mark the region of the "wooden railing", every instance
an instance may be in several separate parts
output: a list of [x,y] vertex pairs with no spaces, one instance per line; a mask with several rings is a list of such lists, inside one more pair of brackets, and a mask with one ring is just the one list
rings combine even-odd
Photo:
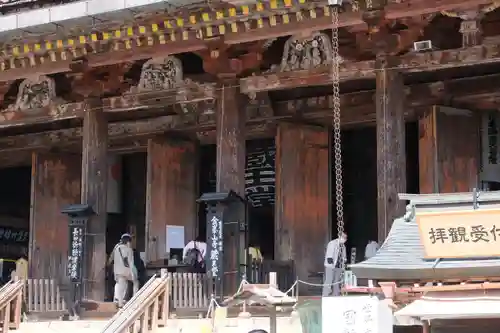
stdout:
[[171,283],[171,306],[176,309],[189,308],[196,308],[194,309],[206,308],[209,306],[210,300],[211,281],[206,274],[194,273],[168,273]]
[[0,327],[2,333],[6,333],[13,329],[19,329],[21,321],[22,295],[23,291],[24,283],[23,281],[16,281],[14,282],[8,283],[0,289]]
[[161,278],[153,277],[139,291],[107,324],[101,331],[101,333],[120,333],[155,332],[160,327],[164,327],[167,323],[170,294],[170,280],[167,274],[163,274]]
[[295,283],[296,277],[293,261],[283,261],[269,260],[265,260],[260,262],[253,261],[247,269],[247,276],[248,282],[256,284],[269,284],[269,275],[271,272],[275,272],[277,276],[277,282],[279,290],[284,291],[288,290]]
[[60,290],[60,287],[54,279],[29,279],[26,281],[25,294],[25,300],[28,312],[39,312],[43,313],[50,312],[64,312],[67,308]]

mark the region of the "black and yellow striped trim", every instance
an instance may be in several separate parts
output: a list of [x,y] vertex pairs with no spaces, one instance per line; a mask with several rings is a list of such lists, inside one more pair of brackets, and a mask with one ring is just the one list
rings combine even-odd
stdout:
[[76,38],[36,44],[27,44],[22,47],[13,47],[9,55],[5,54],[0,61],[0,71],[16,68],[23,68],[34,67],[47,62],[54,62],[62,60],[68,60],[85,55],[89,52],[93,52],[112,51],[128,50],[139,47],[161,45],[176,42],[199,40],[220,36],[230,33],[239,33],[256,31],[276,26],[317,19],[326,16],[330,16],[330,10],[328,6],[309,9],[305,8],[301,10],[262,17],[251,18],[241,21],[215,23],[213,22],[196,28],[184,29],[178,29],[170,28],[166,23],[162,25],[156,24],[126,28],[109,33],[102,32]]
[[60,50],[68,48],[73,48],[90,43],[134,37],[158,32],[158,31],[181,30],[199,26],[211,25],[218,22],[223,27],[225,22],[244,20],[275,11],[279,11],[288,10],[297,6],[302,6],[307,5],[307,0],[271,0],[268,2],[260,2],[250,5],[243,5],[236,7],[227,9],[208,12],[201,12],[193,13],[188,16],[169,18],[163,21],[145,25],[131,26],[118,29],[101,32],[96,32],[71,38],[54,40],[43,41],[38,43],[30,43],[5,47],[2,51],[2,56],[19,56],[24,54],[48,52],[52,50]]

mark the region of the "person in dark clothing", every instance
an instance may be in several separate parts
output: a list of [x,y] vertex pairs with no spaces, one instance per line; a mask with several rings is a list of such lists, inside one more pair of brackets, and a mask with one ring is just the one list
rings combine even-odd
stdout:
[[142,287],[146,282],[146,268],[144,262],[140,256],[140,252],[135,249],[133,250],[134,262],[137,270],[139,283],[139,288],[143,288]]
[[[140,256],[140,252],[135,249],[133,249],[133,255],[134,265],[137,271],[137,275],[139,286],[139,290],[146,282],[146,270],[144,262]],[[133,294],[133,282],[129,281],[128,286],[127,295],[128,295],[127,299],[131,299]]]

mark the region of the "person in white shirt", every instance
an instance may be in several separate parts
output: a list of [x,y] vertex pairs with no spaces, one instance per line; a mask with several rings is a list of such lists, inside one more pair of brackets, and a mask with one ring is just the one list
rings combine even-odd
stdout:
[[343,233],[341,237],[333,240],[328,243],[326,250],[324,262],[325,271],[324,275],[323,288],[323,297],[330,296],[333,288],[333,296],[339,296],[341,292],[341,287],[340,283],[342,278],[342,260],[345,264],[346,258],[346,253],[345,246],[341,246],[347,241],[347,234]]
[[184,262],[189,265],[192,266],[195,272],[201,272],[204,270],[205,266],[204,262],[207,249],[207,244],[203,241],[202,237],[199,236],[193,241],[188,242],[184,248],[182,257]]
[[109,259],[109,263],[113,262],[113,271],[115,279],[114,296],[114,301],[119,308],[123,307],[128,287],[128,281],[132,281],[134,285],[134,295],[138,290],[138,281],[137,270],[135,269],[133,251],[131,245],[132,237],[128,234],[122,234],[120,241],[114,248]]
[[372,240],[370,241],[369,241],[365,248],[365,260],[375,256],[379,249],[379,245],[376,241]]

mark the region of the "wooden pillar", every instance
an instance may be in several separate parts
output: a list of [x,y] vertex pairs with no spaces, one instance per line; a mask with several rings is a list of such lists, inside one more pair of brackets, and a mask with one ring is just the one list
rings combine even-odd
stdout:
[[275,259],[280,260],[294,260],[298,279],[307,280],[310,272],[323,271],[324,252],[326,244],[330,240],[329,229],[330,194],[328,181],[331,171],[329,167],[329,131],[323,128],[288,124],[281,124],[278,128],[276,139],[276,178],[275,231]]
[[198,160],[196,143],[188,141],[169,139],[162,136],[149,140],[148,147],[147,170],[146,221],[146,250],[147,262],[153,262],[167,258],[166,225],[176,225],[185,227],[185,244],[196,236],[198,222],[196,200],[198,196],[197,185],[197,164]]
[[419,173],[420,193],[424,194],[431,193],[441,193],[468,192],[478,185],[480,141],[479,132],[479,120],[478,115],[470,111],[451,108],[434,106],[425,113],[419,120]]
[[[216,191],[221,192],[232,190],[243,197],[245,196],[245,158],[246,154],[245,127],[245,114],[240,106],[240,96],[236,80],[225,80],[221,85],[219,92],[217,103],[217,124],[216,128],[217,132],[216,173]],[[240,241],[239,249],[237,245],[238,230],[235,226],[225,227],[226,232],[230,228],[230,232],[224,233],[224,270],[226,273],[224,283],[224,290],[231,294],[236,291],[238,278],[238,252],[243,250],[244,244]],[[245,211],[243,210],[235,213],[236,219],[242,221],[245,217]]]
[[106,117],[102,109],[101,99],[87,99],[83,123],[82,173],[81,194],[81,203],[91,205],[96,214],[90,220],[87,228],[86,257],[86,264],[84,272],[85,286],[84,293],[87,298],[97,301],[103,301],[105,294],[105,268],[107,259],[106,246],[107,204],[107,185],[108,163],[107,155],[108,147],[108,125]]
[[71,204],[79,204],[80,194],[81,168],[80,156],[76,155],[57,153],[33,153],[32,162],[31,208],[30,217],[30,249],[29,254],[30,278],[61,279],[66,275],[66,269],[68,253],[68,219],[66,215],[61,214],[61,209]]
[[406,166],[405,143],[405,123],[404,119],[405,93],[403,78],[399,72],[390,69],[392,59],[378,56],[376,63],[377,68],[376,75],[376,109],[377,155],[377,195],[378,237],[379,242],[384,241],[391,227],[393,220],[405,213],[405,202],[398,200],[398,193],[406,192]]

